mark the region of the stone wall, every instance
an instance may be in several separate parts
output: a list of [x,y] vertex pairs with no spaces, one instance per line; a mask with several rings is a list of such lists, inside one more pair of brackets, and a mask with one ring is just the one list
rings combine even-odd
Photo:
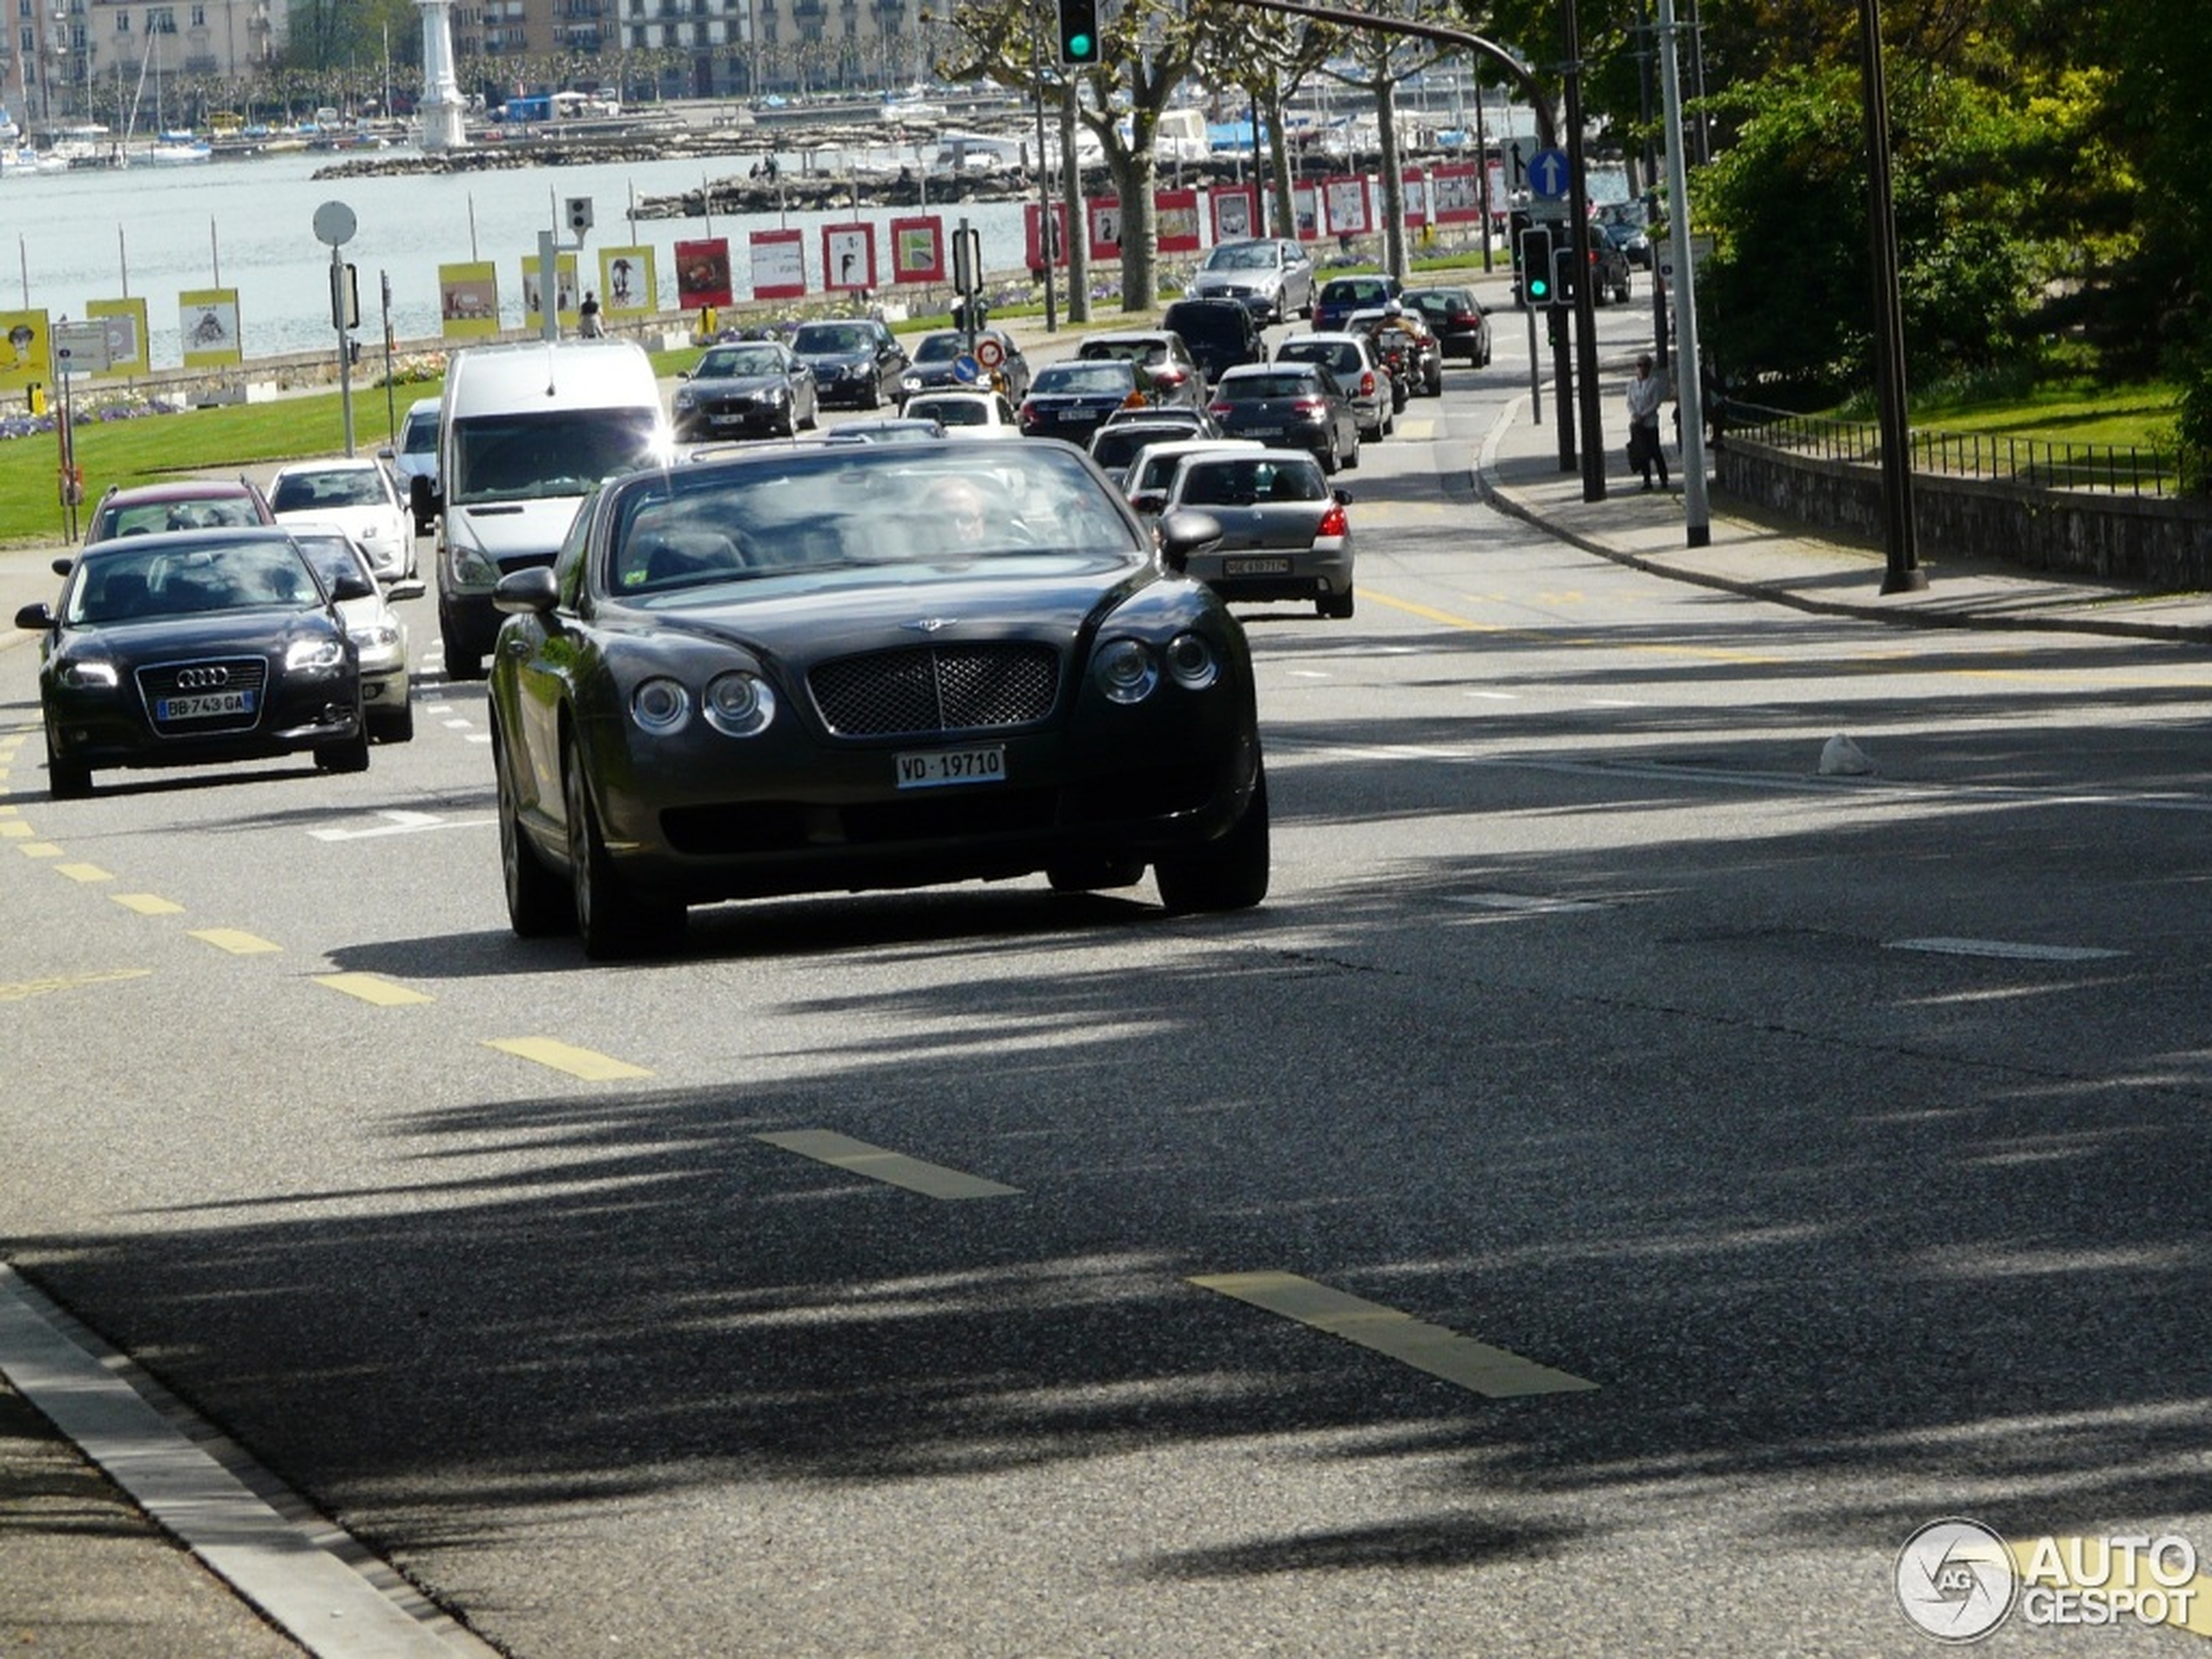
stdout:
[[[1915,473],[1912,485],[1916,536],[1923,555],[1996,558],[2034,571],[2138,583],[2156,590],[2212,590],[2212,501],[2138,496]],[[1804,523],[1877,543],[1884,540],[1886,522],[1878,465],[1804,455],[1730,434],[1713,455],[1716,486],[1742,499]]]

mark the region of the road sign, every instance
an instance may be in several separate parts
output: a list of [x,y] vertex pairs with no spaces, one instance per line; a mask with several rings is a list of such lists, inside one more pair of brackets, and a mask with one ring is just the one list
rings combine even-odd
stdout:
[[64,375],[108,373],[111,368],[110,344],[105,325],[98,320],[74,321],[64,320],[53,324],[51,334],[57,370]]
[[982,375],[978,354],[964,354],[955,358],[952,366],[952,372],[955,379],[965,384],[975,382]]
[[1571,181],[1571,171],[1566,152],[1555,147],[1538,151],[1529,161],[1527,171],[1529,189],[1534,198],[1556,199],[1567,197]]
[[997,340],[986,337],[978,341],[974,348],[973,355],[982,369],[995,370],[1001,367],[1004,360],[1004,347]]

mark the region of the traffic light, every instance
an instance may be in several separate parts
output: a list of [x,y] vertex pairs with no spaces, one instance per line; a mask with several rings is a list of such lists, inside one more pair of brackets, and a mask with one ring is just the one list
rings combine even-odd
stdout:
[[1562,307],[1572,307],[1576,302],[1578,270],[1573,245],[1570,239],[1565,246],[1555,246],[1553,253],[1554,265],[1553,304]]
[[1057,0],[1059,62],[1071,66],[1096,66],[1103,61],[1103,48],[1099,24],[1099,0]]
[[1529,307],[1546,307],[1554,303],[1554,244],[1548,226],[1531,226],[1521,232],[1517,248],[1524,301]]

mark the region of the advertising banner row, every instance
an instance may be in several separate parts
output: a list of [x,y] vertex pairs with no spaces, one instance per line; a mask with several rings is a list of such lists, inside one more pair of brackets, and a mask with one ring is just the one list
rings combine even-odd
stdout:
[[[942,284],[948,280],[950,229],[942,215],[920,214],[878,224],[861,221],[819,226],[813,233],[790,228],[753,230],[743,239],[743,284],[729,236],[678,239],[672,248],[678,310],[872,291],[908,284]],[[0,311],[0,388],[22,391],[60,371],[128,377],[151,372],[145,299],[92,300],[83,314],[103,332],[105,350],[72,364],[53,362],[51,326],[45,310]],[[653,246],[638,245],[595,249],[596,284],[580,282],[577,251],[556,253],[554,306],[558,320],[573,327],[583,291],[593,288],[607,320],[645,318],[661,310],[660,253]],[[1258,189],[1251,185],[1159,191],[1154,199],[1158,248],[1171,255],[1250,236],[1261,221]],[[1500,172],[1467,164],[1406,172],[1405,197],[1407,227],[1479,220],[1503,210]],[[1365,176],[1347,175],[1298,185],[1292,192],[1296,234],[1302,239],[1370,235],[1379,231],[1376,182]],[[219,369],[242,362],[244,351],[237,289],[212,288],[180,293],[178,302],[184,368]],[[496,262],[475,260],[438,266],[442,334],[455,341],[495,336],[505,327]],[[1054,202],[1049,219],[1034,201],[1025,206],[1025,262],[1034,273],[1069,263],[1065,205]],[[1093,260],[1118,259],[1123,220],[1119,201],[1103,198],[1085,200],[1083,229]],[[517,264],[523,327],[543,325],[542,268],[537,256],[524,256]]]

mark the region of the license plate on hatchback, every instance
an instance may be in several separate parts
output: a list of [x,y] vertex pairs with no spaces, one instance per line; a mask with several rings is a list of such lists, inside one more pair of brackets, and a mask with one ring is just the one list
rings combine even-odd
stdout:
[[902,789],[1004,782],[1005,777],[1005,752],[1002,745],[981,747],[899,753],[895,758],[897,786]]
[[1284,428],[1278,425],[1251,426],[1245,429],[1248,435],[1256,438],[1277,437],[1282,435]]
[[1286,556],[1230,556],[1224,559],[1224,576],[1231,576],[1288,575],[1291,569],[1291,560]]
[[166,722],[215,718],[252,713],[254,693],[249,690],[170,698],[155,702],[155,718]]

